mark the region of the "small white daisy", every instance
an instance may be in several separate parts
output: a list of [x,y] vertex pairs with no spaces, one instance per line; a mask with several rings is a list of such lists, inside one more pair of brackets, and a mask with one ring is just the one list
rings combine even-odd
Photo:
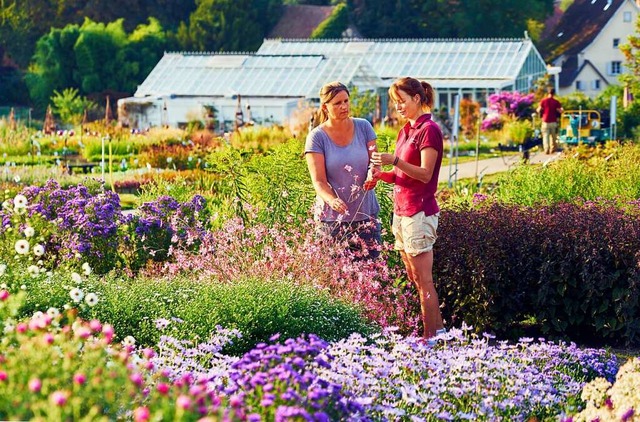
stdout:
[[40,271],[39,267],[36,265],[30,265],[27,269],[28,273],[33,277],[35,277],[39,275]]
[[4,264],[0,264],[0,276],[4,275],[6,273],[7,265],[3,263]]
[[92,270],[88,262],[86,262],[82,264],[82,269],[84,274],[87,275],[87,276],[91,274]]
[[77,284],[78,284],[82,282],[82,278],[81,275],[76,272],[72,272],[71,275],[71,280]]
[[44,246],[40,244],[36,244],[33,248],[33,254],[39,257],[44,255],[45,251],[45,250]]
[[28,241],[24,239],[19,239],[15,244],[15,250],[18,254],[23,255],[28,253],[30,248],[30,245]]
[[85,298],[85,301],[87,305],[91,307],[95,306],[98,302],[99,301],[98,296],[94,293],[88,293]]
[[60,311],[57,309],[59,308],[51,307],[46,311],[47,315],[53,318],[55,318],[59,316],[60,315]]
[[34,236],[35,235],[35,231],[33,227],[29,226],[27,226],[26,228],[25,226],[24,233],[25,237],[29,238]]
[[122,344],[125,346],[134,346],[136,342],[135,338],[132,336],[128,336],[123,339]]
[[79,303],[84,297],[84,293],[81,289],[77,288],[73,288],[69,293],[71,298],[74,302]]
[[20,194],[19,194],[14,197],[14,207],[17,208],[23,208],[27,206],[28,205],[28,201],[26,197],[24,195]]

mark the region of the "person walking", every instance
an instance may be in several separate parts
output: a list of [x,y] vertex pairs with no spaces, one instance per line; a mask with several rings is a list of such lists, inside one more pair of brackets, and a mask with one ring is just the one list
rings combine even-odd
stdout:
[[541,116],[541,128],[543,143],[543,147],[545,154],[551,154],[555,152],[557,148],[557,143],[559,126],[558,121],[563,111],[561,104],[555,97],[555,88],[549,87],[547,96],[540,102],[536,112]]
[[312,182],[317,195],[318,206],[316,210],[316,216],[320,221],[324,230],[336,239],[348,239],[352,247],[361,257],[375,258],[379,256],[381,244],[381,227],[378,217],[380,207],[373,189],[377,182],[371,179],[369,170],[371,154],[377,150],[376,143],[377,136],[371,125],[366,119],[350,117],[350,94],[348,88],[340,82],[336,81],[324,85],[320,91],[320,108],[317,119],[318,126],[311,130],[306,138],[305,155]]
[[433,264],[433,249],[437,236],[438,219],[440,210],[435,197],[443,154],[443,136],[441,128],[430,118],[434,100],[434,91],[429,83],[408,77],[404,77],[394,82],[389,89],[389,96],[394,103],[397,111],[407,122],[399,132],[394,154],[373,152],[371,162],[377,166],[393,165],[392,171],[381,171],[375,166],[372,171],[373,179],[394,184],[394,205],[392,231],[395,238],[395,249],[399,250],[409,278],[417,288],[419,294],[423,327],[423,336],[433,344],[435,336],[445,332],[432,272]]

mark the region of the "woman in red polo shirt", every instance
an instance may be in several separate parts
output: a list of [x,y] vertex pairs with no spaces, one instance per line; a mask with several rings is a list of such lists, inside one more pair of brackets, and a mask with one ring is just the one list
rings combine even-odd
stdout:
[[438,296],[434,286],[432,273],[433,259],[433,247],[437,237],[439,209],[435,196],[443,154],[443,137],[440,128],[431,118],[431,109],[433,105],[434,91],[429,83],[406,77],[393,82],[389,90],[389,97],[394,101],[397,112],[408,121],[398,135],[394,154],[373,152],[371,162],[375,165],[394,165],[393,170],[384,172],[374,169],[372,177],[394,185],[394,209],[392,229],[395,239],[395,249],[399,250],[407,271],[408,278],[416,285],[420,298],[423,327],[423,337],[429,339],[445,332],[439,306]]

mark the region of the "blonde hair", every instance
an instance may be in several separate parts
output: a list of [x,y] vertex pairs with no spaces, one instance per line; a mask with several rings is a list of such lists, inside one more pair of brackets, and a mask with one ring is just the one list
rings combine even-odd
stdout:
[[408,77],[404,77],[393,82],[388,91],[390,98],[395,101],[399,100],[401,98],[398,91],[401,90],[405,92],[412,97],[419,94],[421,104],[425,107],[432,109],[434,102],[434,97],[435,93],[433,87],[425,81],[420,81],[414,78]]
[[326,104],[332,100],[337,94],[344,91],[349,95],[351,95],[346,85],[338,81],[334,81],[326,84],[320,89],[319,98],[320,96],[320,107],[318,111],[314,117],[314,125],[316,126],[328,120],[328,116],[326,112],[322,106]]

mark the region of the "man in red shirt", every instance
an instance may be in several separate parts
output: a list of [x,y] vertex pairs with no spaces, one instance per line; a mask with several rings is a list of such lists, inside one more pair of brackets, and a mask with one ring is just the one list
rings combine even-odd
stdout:
[[563,109],[559,101],[554,98],[555,92],[555,88],[548,88],[548,95],[541,101],[539,106],[537,109],[538,114],[541,115],[542,121],[541,129],[543,140],[543,147],[546,154],[554,153],[557,147],[558,127],[558,120],[562,113]]

